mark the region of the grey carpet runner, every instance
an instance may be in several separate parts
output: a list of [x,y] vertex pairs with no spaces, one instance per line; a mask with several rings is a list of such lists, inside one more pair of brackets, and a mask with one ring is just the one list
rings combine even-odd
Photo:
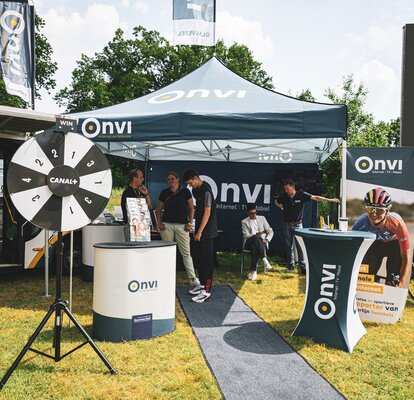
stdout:
[[206,359],[226,400],[239,400],[243,399],[256,400],[262,399],[283,400],[293,400],[300,399],[313,400],[344,399],[344,396],[335,389],[323,378],[288,344],[282,339],[280,335],[254,313],[234,292],[229,286],[214,286],[212,301],[200,304],[191,301],[191,296],[187,294],[189,287],[177,287],[177,296],[197,338]]

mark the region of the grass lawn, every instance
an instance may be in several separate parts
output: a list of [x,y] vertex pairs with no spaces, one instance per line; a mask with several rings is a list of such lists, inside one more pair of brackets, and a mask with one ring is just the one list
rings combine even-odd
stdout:
[[[218,399],[222,397],[178,302],[176,302],[176,330],[172,333],[162,337],[149,340],[120,343],[97,342],[98,346],[118,371],[118,375],[112,376],[90,346],[86,346],[57,363],[29,351],[0,393],[0,399],[202,399]],[[239,255],[221,254],[219,258],[220,268],[216,270],[215,284],[228,284],[261,317],[283,336],[312,366],[349,399],[414,399],[414,302],[408,299],[403,321],[394,325],[365,324],[368,332],[357,345],[352,354],[329,348],[307,339],[289,336],[299,320],[304,300],[305,277],[293,273],[287,273],[274,262],[275,270],[265,275],[260,274],[256,282],[247,281],[239,273]],[[43,273],[33,272],[9,275],[0,275],[0,378],[4,375],[53,302],[54,280],[51,281],[52,298],[42,298],[44,288]],[[92,327],[92,284],[83,282],[79,277],[74,277],[73,313],[90,334]],[[75,327],[68,327],[68,321],[65,317],[62,342],[63,353],[83,342]],[[52,352],[53,326],[52,322],[43,331],[33,347],[40,350]],[[186,284],[184,272],[179,272],[177,284]],[[64,298],[68,298],[67,290],[68,280],[64,278]]]

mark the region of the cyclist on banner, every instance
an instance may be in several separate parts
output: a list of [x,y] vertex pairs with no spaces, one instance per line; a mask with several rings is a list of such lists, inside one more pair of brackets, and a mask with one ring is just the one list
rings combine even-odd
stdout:
[[388,192],[381,188],[374,188],[367,192],[364,199],[366,206],[366,213],[360,216],[354,224],[351,230],[372,232],[376,235],[376,239],[367,252],[362,262],[369,265],[369,274],[377,275],[384,258],[387,258],[386,265],[386,284],[398,287],[403,287],[408,278],[410,270],[410,245],[407,227],[399,214],[390,211],[391,205],[391,196]]

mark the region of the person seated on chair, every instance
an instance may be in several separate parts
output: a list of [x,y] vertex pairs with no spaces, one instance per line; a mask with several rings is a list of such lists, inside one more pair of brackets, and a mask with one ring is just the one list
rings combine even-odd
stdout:
[[273,230],[270,226],[265,217],[257,215],[256,206],[254,203],[247,204],[247,209],[249,216],[241,221],[243,238],[243,249],[251,251],[251,271],[248,277],[249,280],[256,280],[257,276],[258,257],[262,258],[264,264],[265,270],[269,270],[272,268],[267,259],[266,250],[273,236]]

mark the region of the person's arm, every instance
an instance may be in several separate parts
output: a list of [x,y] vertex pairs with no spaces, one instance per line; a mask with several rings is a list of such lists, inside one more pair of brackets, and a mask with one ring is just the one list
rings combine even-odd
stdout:
[[266,235],[264,241],[268,243],[272,240],[274,233],[272,228],[269,224],[265,217],[264,218],[264,228]]
[[400,273],[400,283],[396,286],[400,288],[404,287],[405,282],[409,276],[410,266],[410,261],[409,263],[411,251],[410,253],[410,248],[406,249],[400,249],[401,256],[402,260],[402,263]]
[[248,224],[242,221],[241,223],[242,227],[242,231],[243,241],[245,242],[250,235]]
[[275,197],[275,199],[274,203],[276,207],[277,207],[283,211],[283,207],[282,203],[279,202],[277,197],[276,199]]
[[140,193],[145,196],[146,203],[148,207],[148,209],[152,209],[152,201],[150,196],[149,195],[148,189],[143,185],[139,187],[139,189]]
[[162,212],[164,205],[164,203],[159,200],[157,201],[156,210],[156,217],[157,223],[159,230],[165,230],[165,226],[162,222],[162,217],[161,219]]
[[211,207],[205,207],[202,219],[198,230],[194,237],[195,242],[196,241],[200,241],[202,233],[205,227],[206,226],[211,214]]
[[194,205],[192,197],[191,196],[188,200],[188,206],[187,204],[188,212],[188,221],[186,225],[185,226],[185,231],[191,231],[194,217]]
[[128,223],[128,219],[126,207],[126,196],[125,189],[121,197],[121,207],[123,216],[123,220],[124,224],[126,224]]
[[340,200],[336,198],[328,198],[321,196],[315,195],[311,195],[311,200],[319,202],[323,202],[340,203]]

